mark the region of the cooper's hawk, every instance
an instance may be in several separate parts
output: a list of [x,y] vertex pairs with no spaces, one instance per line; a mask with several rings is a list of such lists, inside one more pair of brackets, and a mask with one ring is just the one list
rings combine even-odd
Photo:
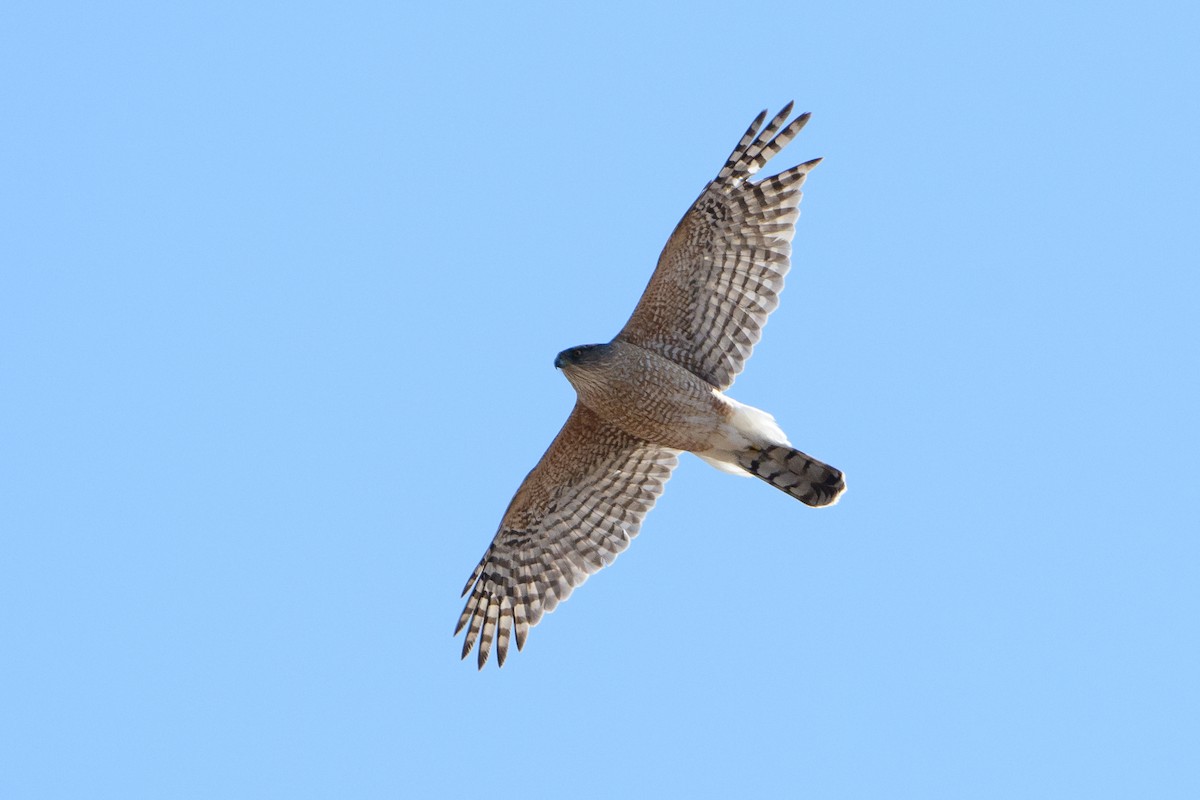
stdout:
[[464,659],[478,640],[478,666],[483,668],[495,643],[499,665],[504,663],[512,633],[522,649],[529,629],[593,573],[612,562],[629,544],[669,478],[680,451],[690,451],[721,470],[756,477],[816,508],[835,503],[846,486],[841,472],[794,449],[771,415],[724,396],[760,337],[762,326],[776,305],[787,272],[803,182],[819,158],[755,183],[748,180],[799,132],[810,116],[806,113],[784,125],[792,110],[791,102],[763,128],[766,112],[759,113],[720,171],[677,225],[630,320],[610,343],[570,348],[554,359],[578,393],[576,405],[560,433],[520,487],[504,515],[497,534],[462,591],[470,594],[454,633],[467,629],[462,652]]

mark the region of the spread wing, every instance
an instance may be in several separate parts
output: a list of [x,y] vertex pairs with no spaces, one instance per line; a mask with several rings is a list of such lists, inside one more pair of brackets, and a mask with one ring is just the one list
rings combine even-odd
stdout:
[[644,515],[652,508],[676,464],[677,451],[650,444],[612,427],[579,403],[536,467],[529,473],[507,509],[495,537],[463,590],[470,595],[454,633],[467,629],[462,654],[465,658],[479,639],[478,666],[483,668],[495,640],[498,663],[504,665],[511,633],[515,630],[517,647],[522,649],[529,629],[592,574],[612,562],[638,532]]
[[739,142],[715,180],[710,182],[677,226],[661,254],[656,269],[631,318],[616,338],[645,347],[683,366],[721,389],[728,389],[750,355],[769,314],[776,308],[788,268],[802,184],[818,158],[756,183],[748,180],[798,133],[810,117],[805,113],[783,126],[792,109],[791,102],[760,131],[767,112],[759,114]]

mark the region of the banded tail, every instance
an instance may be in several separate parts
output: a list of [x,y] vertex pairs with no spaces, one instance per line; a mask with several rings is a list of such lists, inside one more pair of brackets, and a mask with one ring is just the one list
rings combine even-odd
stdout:
[[794,497],[809,506],[820,507],[836,503],[846,486],[842,472],[799,451],[783,445],[765,445],[745,449],[737,454],[737,464],[751,474]]

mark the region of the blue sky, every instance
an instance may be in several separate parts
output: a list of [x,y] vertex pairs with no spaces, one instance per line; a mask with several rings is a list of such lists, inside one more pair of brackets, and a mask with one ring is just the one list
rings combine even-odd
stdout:
[[[0,30],[0,467],[0,751],[0,796],[16,798],[809,796],[827,798],[1200,797],[1200,568],[1197,217],[1200,212],[1200,18],[1193,4],[588,5],[216,4],[8,4]],[[815,116],[774,167],[825,157],[807,184],[788,288],[733,396],[773,412],[798,446],[846,470],[850,490],[836,508],[815,512],[755,481],[733,479],[687,456],[632,547],[544,621],[502,671],[458,662],[458,593],[520,481],[568,415],[574,392],[550,364],[560,348],[610,338],[630,313],[669,232],[757,112],[792,100]]]

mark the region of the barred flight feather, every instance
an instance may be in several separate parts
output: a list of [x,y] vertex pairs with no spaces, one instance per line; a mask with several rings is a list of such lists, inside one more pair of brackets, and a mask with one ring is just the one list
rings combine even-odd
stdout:
[[478,643],[477,664],[482,669],[494,647],[499,665],[507,658],[511,630],[515,629],[517,649],[523,648],[529,629],[596,571],[613,562],[638,532],[643,517],[653,506],[677,462],[677,451],[640,441],[606,423],[584,406],[578,404],[563,429],[528,477],[502,521],[498,533],[462,592],[469,596],[454,632],[466,631],[462,652],[464,659]]
[[771,310],[776,307],[790,263],[791,247],[802,194],[799,188],[820,159],[811,160],[754,184],[748,180],[791,141],[810,118],[806,113],[783,125],[792,110],[791,102],[763,128],[766,112],[762,112],[747,130],[717,176],[700,195],[671,235],[641,301],[616,339],[642,346],[678,363],[722,390],[729,388],[751,354]]

